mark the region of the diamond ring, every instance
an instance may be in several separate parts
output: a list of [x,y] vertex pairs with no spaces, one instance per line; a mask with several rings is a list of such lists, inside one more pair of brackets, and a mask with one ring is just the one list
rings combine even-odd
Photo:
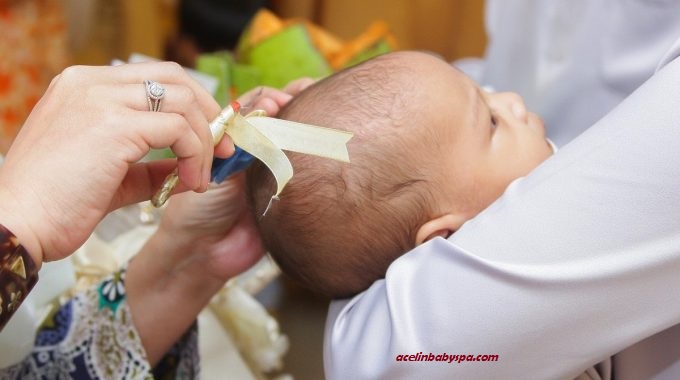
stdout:
[[157,82],[150,80],[146,80],[144,81],[147,97],[148,104],[150,112],[159,112],[161,107],[162,100],[166,92],[165,88]]

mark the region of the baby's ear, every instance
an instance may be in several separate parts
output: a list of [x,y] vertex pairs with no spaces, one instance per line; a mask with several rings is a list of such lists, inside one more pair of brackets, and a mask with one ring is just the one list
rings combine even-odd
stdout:
[[435,237],[440,236],[445,238],[449,236],[454,232],[461,227],[464,222],[468,219],[462,215],[446,214],[429,221],[422,225],[417,231],[415,244],[417,246]]

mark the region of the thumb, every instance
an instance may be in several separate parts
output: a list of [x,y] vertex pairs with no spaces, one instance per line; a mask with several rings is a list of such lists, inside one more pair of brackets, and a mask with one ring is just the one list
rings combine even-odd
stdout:
[[[164,159],[150,162],[138,163],[130,165],[128,171],[122,181],[109,206],[109,212],[127,205],[148,200],[159,190],[166,177],[177,167],[177,163],[175,159]],[[181,193],[190,189],[184,185],[180,181],[172,193]]]

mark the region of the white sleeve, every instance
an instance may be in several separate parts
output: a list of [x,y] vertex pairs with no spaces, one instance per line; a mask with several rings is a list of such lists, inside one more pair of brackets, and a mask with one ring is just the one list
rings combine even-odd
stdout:
[[[393,263],[384,279],[350,301],[335,301],[330,308],[324,351],[327,379],[483,378],[572,378],[589,366],[642,339],[680,322],[680,129],[680,60],[675,58],[606,117],[525,178],[512,183],[503,197],[447,240],[438,238],[422,245]],[[397,355],[419,354],[498,355],[497,362],[400,362]]]

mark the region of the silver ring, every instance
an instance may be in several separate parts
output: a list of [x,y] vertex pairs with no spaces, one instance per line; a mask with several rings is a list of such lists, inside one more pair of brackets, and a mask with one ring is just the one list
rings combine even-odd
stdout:
[[161,107],[162,100],[166,92],[165,88],[157,82],[150,80],[145,80],[144,83],[146,91],[147,99],[150,112],[159,112]]

